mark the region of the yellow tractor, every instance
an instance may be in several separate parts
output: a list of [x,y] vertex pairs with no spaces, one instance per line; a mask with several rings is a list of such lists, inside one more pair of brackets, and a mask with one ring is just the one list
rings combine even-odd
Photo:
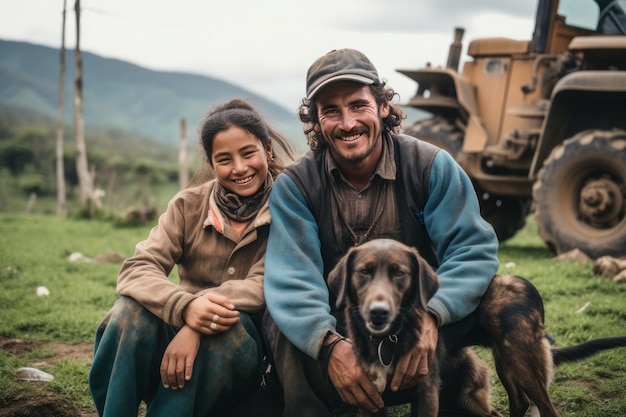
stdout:
[[397,70],[417,82],[417,93],[405,105],[428,112],[428,116],[404,127],[404,132],[435,144],[451,153],[472,179],[481,204],[481,213],[494,227],[501,242],[510,238],[525,224],[526,217],[532,212],[541,237],[556,254],[578,248],[594,259],[603,255],[626,256],[626,0],[538,0],[534,33],[529,41],[495,38],[476,39],[469,43],[467,53],[469,58],[458,72],[462,44],[463,29],[456,29],[446,67],[411,70]]

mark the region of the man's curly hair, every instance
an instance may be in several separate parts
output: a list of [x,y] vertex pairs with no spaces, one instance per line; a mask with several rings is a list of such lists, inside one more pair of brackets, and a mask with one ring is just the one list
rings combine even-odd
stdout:
[[[386,80],[382,80],[382,82],[373,84],[369,86],[375,98],[377,105],[379,106],[385,103],[389,103],[389,115],[383,119],[383,129],[388,132],[397,133],[401,127],[402,121],[407,116],[400,106],[391,103],[392,99],[398,94],[392,88],[386,87]],[[319,120],[315,100],[311,99],[303,98],[298,111],[298,117],[303,124],[303,129],[307,138],[307,142],[311,150],[316,151],[324,150],[328,145],[321,132],[315,129],[315,125],[319,126]]]

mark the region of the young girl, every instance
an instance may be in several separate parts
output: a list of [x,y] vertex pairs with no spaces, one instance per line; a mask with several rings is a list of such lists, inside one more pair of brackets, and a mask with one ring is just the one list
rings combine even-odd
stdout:
[[[173,198],[146,240],[139,243],[133,256],[125,261],[119,274],[117,288],[120,298],[97,329],[93,362],[88,382],[98,413],[103,417],[137,416],[140,401],[146,401],[148,417],[197,416],[218,415],[251,397],[259,387],[259,364],[263,354],[260,335],[252,319],[265,308],[263,293],[264,256],[270,220],[267,198],[275,177],[284,167],[273,151],[271,137],[285,148],[289,157],[292,153],[285,139],[269,128],[258,113],[245,101],[233,100],[211,112],[202,123],[201,143],[209,164],[214,170],[216,178],[200,185],[184,189]],[[168,278],[176,264],[180,283],[175,283]]]

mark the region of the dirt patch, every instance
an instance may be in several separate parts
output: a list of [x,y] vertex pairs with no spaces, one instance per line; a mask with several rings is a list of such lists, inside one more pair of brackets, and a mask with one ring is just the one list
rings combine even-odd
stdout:
[[[61,359],[71,359],[91,365],[93,358],[93,346],[90,342],[73,345],[64,344],[56,341],[42,341],[8,338],[0,338],[0,348],[18,357],[22,357],[37,349],[49,348],[52,352],[51,356],[39,359],[28,365],[37,368],[44,366],[52,366]],[[32,398],[4,407],[0,406],[0,417],[88,417],[97,415],[81,413],[69,399],[42,392],[36,398]]]
[[69,399],[50,396],[45,397],[40,397],[24,401],[10,406],[6,408],[0,408],[0,417],[81,417],[81,414]]
[[30,364],[32,366],[53,365],[61,359],[71,359],[91,365],[93,358],[93,344],[89,343],[81,343],[73,345],[64,344],[56,341],[39,341],[22,339],[6,338],[0,338],[0,349],[4,350],[16,356],[22,357],[37,349],[50,348],[54,354],[51,357],[39,359],[37,363]]

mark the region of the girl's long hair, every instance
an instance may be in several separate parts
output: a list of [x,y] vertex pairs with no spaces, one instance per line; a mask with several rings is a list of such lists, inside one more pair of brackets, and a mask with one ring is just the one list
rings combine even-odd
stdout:
[[274,178],[283,170],[285,166],[276,149],[280,148],[280,154],[291,161],[295,160],[295,153],[288,140],[266,122],[260,113],[250,104],[246,101],[241,99],[234,99],[217,107],[207,114],[201,122],[199,129],[199,142],[204,154],[204,163],[196,170],[189,184],[196,184],[214,176],[211,157],[214,139],[217,134],[233,126],[239,127],[249,132],[261,141],[264,149],[271,149],[272,154],[267,169]]

